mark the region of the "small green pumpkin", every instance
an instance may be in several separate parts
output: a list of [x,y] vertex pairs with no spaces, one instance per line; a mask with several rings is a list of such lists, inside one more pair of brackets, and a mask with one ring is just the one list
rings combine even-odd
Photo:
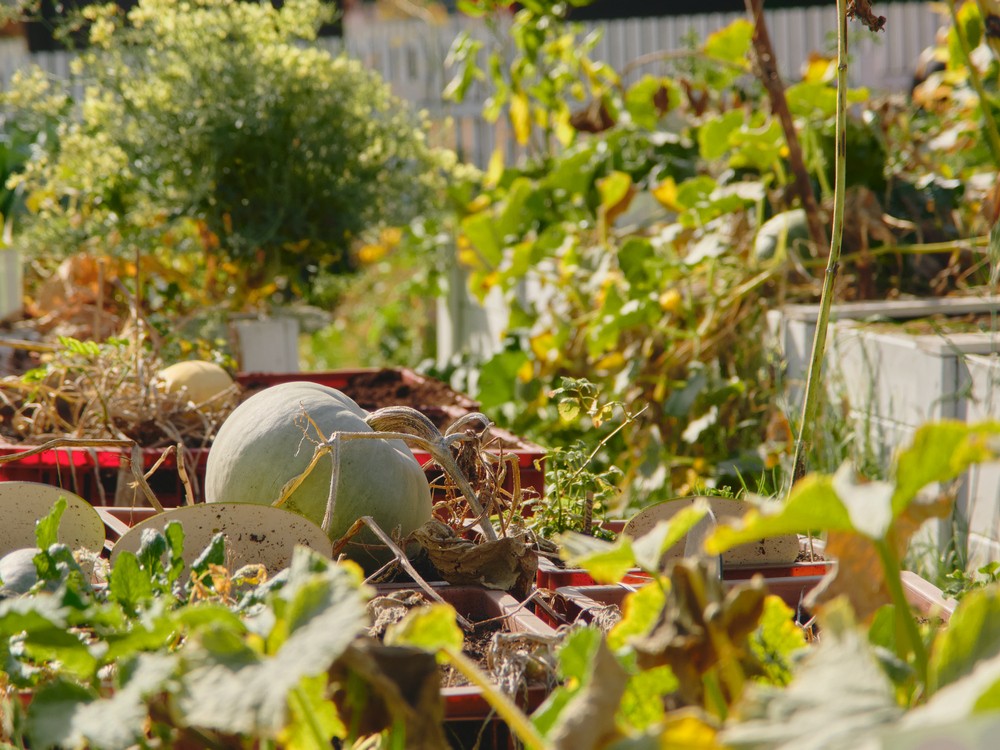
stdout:
[[[311,463],[318,440],[317,427],[327,439],[335,432],[373,433],[365,420],[369,414],[342,392],[323,385],[306,382],[291,382],[270,387],[246,399],[224,422],[210,450],[206,466],[205,491],[207,502],[248,502],[273,505],[287,483],[302,474]],[[331,539],[340,539],[360,516],[371,516],[384,531],[408,534],[431,518],[431,492],[423,471],[404,442],[396,440],[359,439],[341,441],[335,509],[328,532]],[[333,462],[329,456],[323,456],[302,484],[288,497],[285,507],[321,525],[327,507]],[[363,562],[373,562],[386,556],[377,554],[367,560],[357,544],[348,554]],[[374,543],[375,536],[367,532],[354,538],[361,543]]]

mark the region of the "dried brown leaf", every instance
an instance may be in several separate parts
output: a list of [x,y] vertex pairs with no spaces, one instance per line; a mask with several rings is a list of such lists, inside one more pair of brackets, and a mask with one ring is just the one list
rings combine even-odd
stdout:
[[628,681],[628,676],[602,638],[592,665],[592,675],[587,685],[577,693],[561,712],[558,720],[547,738],[555,750],[590,750],[606,746],[616,735],[615,717]]
[[523,536],[507,536],[494,541],[473,541],[458,537],[450,527],[436,520],[432,520],[412,534],[416,541],[423,547],[432,563],[444,580],[454,584],[476,584],[492,589],[508,591],[527,595],[537,572],[537,554]]
[[357,639],[331,670],[332,682],[345,686],[348,673],[361,678],[368,689],[363,692],[367,699],[363,705],[351,704],[351,696],[360,692],[343,690],[334,696],[340,710],[347,723],[361,735],[376,734],[401,722],[406,728],[406,746],[415,750],[443,750],[450,747],[443,733],[444,706],[440,689],[440,672],[433,654],[416,648],[384,645],[370,639]]

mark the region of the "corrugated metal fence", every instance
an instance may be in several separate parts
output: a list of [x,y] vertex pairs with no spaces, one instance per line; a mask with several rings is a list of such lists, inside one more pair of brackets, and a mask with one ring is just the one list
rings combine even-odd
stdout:
[[[444,101],[440,95],[451,75],[445,60],[452,42],[463,29],[485,38],[489,32],[482,23],[456,15],[437,25],[418,21],[379,21],[362,11],[347,15],[344,39],[323,40],[333,48],[343,48],[383,76],[399,96],[428,111],[432,119],[444,123],[439,134],[444,144],[454,147],[465,159],[483,166],[499,143],[513,153],[506,125],[486,123],[479,114],[487,91],[474,87],[468,100],[458,105]],[[852,83],[878,90],[903,90],[909,85],[915,61],[921,50],[932,43],[943,21],[930,2],[890,3],[884,11],[888,17],[885,32],[876,36],[852,24],[857,31],[851,41],[852,59],[849,73]],[[604,30],[594,56],[621,71],[639,57],[660,51],[684,49],[691,37],[699,39],[743,16],[737,13],[674,17],[631,19],[587,23],[586,27]],[[770,33],[783,74],[791,81],[812,52],[831,52],[835,46],[836,21],[835,4],[829,6],[765,11]],[[59,77],[69,77],[70,52],[29,54],[23,39],[4,39],[0,41],[0,85],[6,86],[14,72],[32,61]],[[657,71],[656,66],[645,66],[634,75]]]

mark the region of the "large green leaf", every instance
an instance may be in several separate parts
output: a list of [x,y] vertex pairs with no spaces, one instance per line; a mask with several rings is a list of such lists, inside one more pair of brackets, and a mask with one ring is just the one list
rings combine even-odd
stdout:
[[670,78],[647,75],[628,88],[625,97],[625,106],[636,125],[651,130],[655,129],[661,117],[668,112],[673,111],[681,104],[681,92],[677,84]]
[[96,674],[99,664],[98,657],[79,633],[55,628],[33,629],[26,634],[23,643],[24,653],[37,663],[56,665],[62,673],[74,676],[83,681],[91,680]]
[[848,512],[854,530],[871,539],[878,540],[884,539],[893,522],[892,499],[895,487],[887,482],[875,481],[867,482],[859,481],[852,467],[848,464],[844,464],[833,477],[833,487]]
[[96,698],[89,690],[64,682],[58,682],[39,691],[32,702],[29,714],[29,729],[33,742],[41,747],[93,747],[105,750],[124,750],[135,745],[143,737],[148,715],[146,700],[149,696],[159,693],[173,676],[178,661],[170,654],[147,654],[139,657],[127,670],[127,677],[110,698]]
[[763,615],[759,625],[750,639],[750,648],[763,666],[769,681],[777,685],[787,684],[792,677],[793,661],[806,645],[804,632],[795,621],[795,614],[778,596],[767,596]]
[[721,526],[706,539],[706,550],[713,554],[723,552],[740,544],[768,537],[813,530],[835,530],[849,532],[854,530],[849,512],[835,490],[831,476],[809,475],[795,485],[787,499],[775,512],[765,513],[759,509],[750,509],[736,526]]
[[1000,586],[994,585],[987,588],[972,591],[964,596],[949,621],[949,627],[940,634],[934,644],[929,663],[928,683],[931,691],[936,691],[972,673],[979,662],[996,657],[1000,652]]
[[58,532],[60,523],[67,506],[67,501],[64,497],[60,497],[54,504],[50,512],[44,517],[38,520],[36,526],[36,545],[41,549],[48,549],[49,547],[58,543]]
[[731,147],[731,135],[744,124],[744,112],[739,109],[734,109],[708,121],[699,129],[698,134],[699,149],[702,157],[707,160],[715,160],[724,155]]
[[666,589],[662,581],[656,580],[627,595],[622,606],[622,618],[607,635],[610,648],[617,651],[627,647],[632,639],[646,636],[659,619],[666,603]]
[[614,735],[618,707],[626,689],[628,675],[608,648],[601,633],[592,627],[573,632],[559,651],[559,670],[564,686],[558,687],[533,717],[536,727],[544,734],[549,745],[555,750],[586,750],[602,746],[607,738]]
[[20,597],[0,601],[0,637],[10,637],[25,631],[30,632],[34,630],[53,627],[64,630],[68,625],[68,611],[56,597],[51,595],[39,595],[30,597]]
[[738,19],[720,30],[712,33],[706,39],[703,49],[706,55],[732,63],[749,65],[748,57],[753,35],[753,24],[745,19]]
[[678,511],[668,520],[660,521],[648,532],[632,542],[635,563],[645,571],[656,572],[660,570],[663,555],[683,539],[707,514],[709,509],[707,500],[700,498],[689,506]]
[[956,421],[945,421],[925,425],[918,429],[910,446],[898,456],[896,472],[896,488],[892,501],[894,515],[898,516],[907,505],[915,499],[919,491],[931,483],[948,481],[957,477],[972,464],[995,458],[998,453],[997,447],[1000,436],[1000,423],[990,422],[972,425]]
[[[108,583],[108,590],[109,598],[122,606],[126,611],[135,612],[153,596],[153,588],[149,574],[141,568],[137,557],[134,553],[126,551],[119,555],[111,572]],[[157,564],[160,558],[156,556]]]
[[247,649],[236,648],[232,638],[217,631],[206,631],[193,638],[180,652],[187,667],[178,701],[189,725],[233,733],[260,733],[272,737],[285,726],[289,692],[305,678],[325,672],[361,631],[367,620],[363,597],[354,572],[338,565],[297,584],[287,608],[292,615],[278,618],[271,631],[283,631],[283,637],[276,639],[282,645],[273,653],[264,656]]
[[474,249],[474,253],[464,254],[460,257],[470,267],[481,270],[494,268],[499,265],[502,259],[502,250],[501,241],[495,226],[495,218],[491,212],[483,211],[466,217],[461,222],[462,232]]
[[587,680],[589,665],[593,661],[602,638],[600,631],[593,627],[575,629],[569,633],[559,646],[557,653],[557,668],[560,684],[546,699],[533,715],[532,720],[543,735],[547,734],[552,728],[566,705]]
[[610,584],[619,582],[631,568],[635,567],[636,563],[631,540],[623,536],[613,543],[575,532],[568,532],[557,537],[561,554],[569,565],[586,569],[597,582]]
[[451,649],[457,651],[461,650],[464,641],[464,637],[456,622],[456,612],[451,606],[444,604],[435,604],[410,611],[403,620],[390,626],[386,632],[385,641],[386,645],[408,645],[434,652],[441,652]]
[[904,713],[896,701],[893,689],[874,657],[869,645],[846,608],[831,608],[822,622],[823,637],[819,644],[808,652],[797,669],[791,683],[783,689],[754,686],[742,706],[741,722],[728,725],[721,737],[726,747],[737,748],[830,750],[850,747],[880,729],[891,725]]

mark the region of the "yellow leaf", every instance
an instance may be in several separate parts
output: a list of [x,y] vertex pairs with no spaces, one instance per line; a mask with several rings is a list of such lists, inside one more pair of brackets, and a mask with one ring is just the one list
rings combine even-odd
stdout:
[[678,187],[673,177],[669,177],[653,189],[653,195],[660,204],[669,209],[675,211],[680,211],[683,209],[677,203]]
[[487,208],[491,205],[491,201],[488,195],[484,194],[481,194],[467,204],[466,209],[467,213],[472,214],[477,213]]
[[616,371],[625,365],[625,357],[619,352],[612,352],[599,360],[595,365],[596,370]]
[[607,176],[598,180],[597,185],[601,198],[601,207],[604,211],[607,220],[610,224],[618,214],[626,210],[631,201],[633,190],[632,180],[629,174],[617,170]]
[[388,248],[396,247],[402,239],[402,230],[398,227],[385,227],[380,233],[380,242]]
[[567,146],[574,141],[576,134],[576,130],[573,126],[571,120],[571,114],[568,109],[561,109],[555,117],[554,128],[556,137],[563,146]]
[[534,379],[534,369],[532,361],[526,360],[519,368],[517,372],[517,377],[520,382],[527,383]]
[[484,181],[487,186],[497,186],[505,168],[505,161],[503,152],[501,148],[497,148],[493,152],[489,161]]
[[369,265],[376,262],[382,258],[387,254],[387,248],[381,244],[366,244],[359,249],[358,254],[358,259],[362,264]]
[[542,333],[531,338],[530,345],[533,353],[538,360],[543,361],[550,361],[556,348],[554,336],[550,333]]
[[803,75],[804,82],[832,82],[836,76],[837,68],[836,59],[812,53],[807,61]]
[[527,97],[523,92],[519,92],[512,97],[510,104],[510,117],[516,139],[519,144],[523,145],[527,143],[530,135],[531,126],[529,102]]
[[463,267],[470,268],[482,268],[483,266],[478,254],[472,249],[468,248],[459,249],[457,256],[460,263]]
[[678,711],[671,712],[663,726],[659,737],[657,746],[659,750],[720,750],[723,746],[718,742],[716,729],[710,725],[694,711],[682,709]]
[[666,289],[659,296],[659,304],[662,310],[667,313],[677,313],[681,306],[683,300],[681,294],[675,289]]

